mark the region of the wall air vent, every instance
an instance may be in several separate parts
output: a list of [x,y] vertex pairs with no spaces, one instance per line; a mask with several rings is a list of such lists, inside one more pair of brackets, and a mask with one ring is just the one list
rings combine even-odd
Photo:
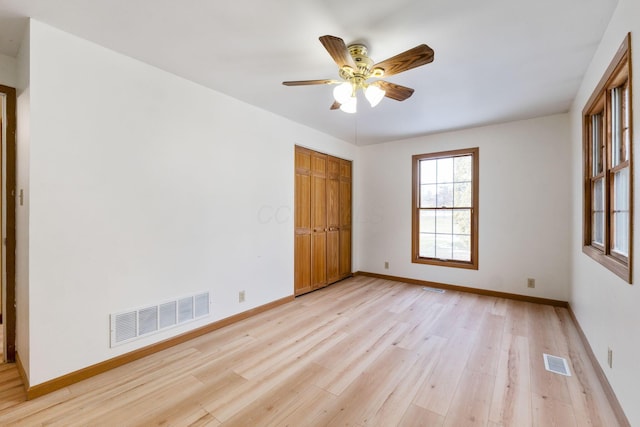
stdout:
[[443,289],[431,287],[425,287],[427,286],[423,287],[422,286],[422,290],[435,293],[445,293],[445,290]]
[[133,341],[139,338],[202,318],[210,316],[210,304],[209,291],[173,300],[113,314],[110,315],[110,341],[111,347]]
[[567,376],[571,376],[568,364],[566,359],[564,358],[543,353],[544,362],[546,370],[555,373]]

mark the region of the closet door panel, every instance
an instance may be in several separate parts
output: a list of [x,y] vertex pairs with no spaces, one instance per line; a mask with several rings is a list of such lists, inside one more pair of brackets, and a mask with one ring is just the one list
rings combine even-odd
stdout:
[[350,276],[352,273],[351,257],[352,253],[352,162],[345,160],[341,160],[340,165],[340,186],[339,195],[340,199],[339,204],[340,208],[339,231],[340,235],[339,240],[340,251],[339,256],[339,273],[341,279]]
[[339,260],[340,243],[339,245],[340,221],[340,159],[333,157],[328,157],[327,168],[327,183],[326,187],[327,191],[327,282],[332,283],[341,280]]
[[352,274],[351,261],[351,229],[340,229],[339,240],[340,249],[339,260],[339,272],[340,278],[344,278],[349,276]]
[[294,293],[298,295],[312,290],[311,271],[311,239],[312,235],[311,228],[311,161],[312,151],[296,147],[295,158],[295,193],[294,226],[295,230],[294,241]]
[[326,176],[327,162],[327,156],[319,153],[313,152],[311,160],[311,217],[312,221],[311,226],[312,230],[311,259],[311,272],[312,288],[318,288],[327,285],[327,229],[327,180]]
[[311,281],[311,237],[310,233],[305,235],[295,235],[295,259],[294,290],[296,295],[302,293],[312,290]]

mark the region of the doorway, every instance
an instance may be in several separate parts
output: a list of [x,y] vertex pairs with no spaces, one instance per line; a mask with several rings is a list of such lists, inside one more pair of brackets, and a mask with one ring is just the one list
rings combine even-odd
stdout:
[[0,225],[1,237],[0,241],[1,253],[1,269],[0,280],[2,290],[1,294],[0,315],[2,322],[2,362],[15,362],[16,317],[15,296],[15,198],[16,176],[16,88],[0,85],[0,163],[1,167],[0,182],[0,206],[1,210]]

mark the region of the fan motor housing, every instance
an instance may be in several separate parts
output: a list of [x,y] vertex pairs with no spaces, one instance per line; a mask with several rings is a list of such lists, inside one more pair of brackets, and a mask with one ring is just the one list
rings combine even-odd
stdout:
[[361,74],[363,78],[367,78],[371,73],[371,68],[373,65],[373,61],[367,55],[368,50],[366,46],[362,44],[353,44],[348,46],[349,52],[358,69],[353,71],[357,74]]

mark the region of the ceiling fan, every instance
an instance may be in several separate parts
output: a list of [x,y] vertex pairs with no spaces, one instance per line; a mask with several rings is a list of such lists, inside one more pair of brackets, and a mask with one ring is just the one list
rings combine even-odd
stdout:
[[[354,44],[347,46],[341,38],[329,35],[319,37],[320,41],[339,67],[339,75],[342,80],[329,79],[292,81],[285,81],[282,85],[291,86],[314,85],[322,84],[337,85],[334,89],[333,94],[336,101],[331,105],[330,110],[340,109],[349,113],[355,113],[357,104],[356,94],[360,88],[371,105],[374,108],[385,96],[398,101],[403,101],[409,98],[413,93],[414,89],[384,81],[379,79],[397,74],[429,63],[434,60],[434,51],[424,43],[378,63],[374,63],[367,55],[367,47],[362,44]],[[373,81],[367,81],[370,79],[378,79]]]

